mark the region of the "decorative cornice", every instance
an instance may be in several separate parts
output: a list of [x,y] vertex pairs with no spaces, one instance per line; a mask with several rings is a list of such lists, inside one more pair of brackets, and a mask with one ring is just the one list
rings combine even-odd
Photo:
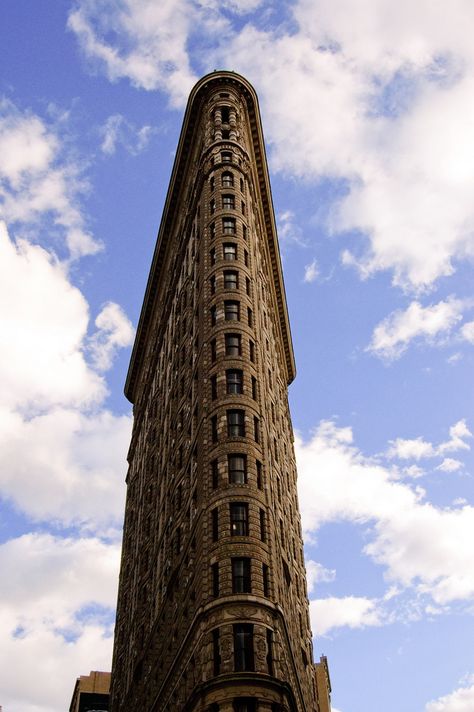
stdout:
[[168,243],[173,234],[173,225],[178,215],[178,210],[187,173],[189,157],[202,104],[209,90],[221,86],[234,86],[245,99],[250,122],[250,131],[255,158],[258,186],[262,203],[266,235],[271,261],[272,273],[286,363],[288,385],[295,378],[295,364],[276,227],[270,183],[257,95],[251,84],[243,77],[231,71],[214,71],[201,79],[193,88],[188,100],[156,244],[133,349],[125,386],[125,395],[132,403],[135,401],[136,387],[143,364],[148,333],[152,320],[166,258]]

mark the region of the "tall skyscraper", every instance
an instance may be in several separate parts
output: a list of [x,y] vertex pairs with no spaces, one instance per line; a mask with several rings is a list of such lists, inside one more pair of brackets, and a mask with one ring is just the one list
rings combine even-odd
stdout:
[[261,123],[256,92],[244,78],[232,72],[218,70],[198,81],[188,102],[124,391],[134,406],[134,428],[128,457],[127,496],[112,678],[112,712],[319,712],[318,691],[313,661],[291,421],[286,390],[296,374]]

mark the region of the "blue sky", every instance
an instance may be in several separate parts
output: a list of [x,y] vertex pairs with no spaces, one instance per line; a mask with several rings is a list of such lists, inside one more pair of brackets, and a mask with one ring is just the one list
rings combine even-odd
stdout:
[[3,40],[0,55],[0,442],[0,622],[0,702],[6,712],[59,712],[68,706],[76,675],[109,668],[131,412],[122,389],[187,96],[196,79],[217,67],[235,70],[253,82],[260,99],[298,371],[290,396],[296,439],[315,655],[328,654],[335,710],[343,712],[467,712],[474,709],[473,403],[474,301],[472,290],[474,246],[474,6],[467,0],[446,4],[403,0],[296,0],[290,4],[250,0],[119,0],[38,1],[4,0],[0,7]]

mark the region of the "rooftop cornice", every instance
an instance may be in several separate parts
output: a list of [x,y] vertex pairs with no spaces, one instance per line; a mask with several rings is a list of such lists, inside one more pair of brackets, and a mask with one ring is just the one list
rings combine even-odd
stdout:
[[231,71],[218,70],[211,73],[200,79],[191,91],[185,113],[168,190],[149,275],[125,386],[125,395],[133,403],[135,399],[135,392],[137,380],[142,367],[148,330],[151,325],[159,283],[174,222],[176,218],[186,174],[188,159],[195,132],[196,123],[199,118],[202,104],[209,91],[216,87],[234,85],[245,99],[249,116],[252,145],[255,157],[258,183],[263,209],[264,223],[271,261],[272,271],[287,370],[287,382],[291,383],[295,376],[295,364],[277,234],[267,162],[257,95],[251,84],[242,76]]

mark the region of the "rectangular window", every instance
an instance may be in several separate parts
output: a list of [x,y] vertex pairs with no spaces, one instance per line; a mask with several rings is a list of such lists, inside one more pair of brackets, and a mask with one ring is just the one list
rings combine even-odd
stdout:
[[240,370],[231,369],[226,371],[226,388],[227,394],[237,395],[243,393],[243,372]]
[[265,517],[265,511],[262,509],[259,510],[260,526],[260,537],[262,542],[266,542],[266,538]]
[[228,456],[228,471],[229,483],[236,484],[246,484],[247,480],[247,474],[246,455],[232,454]]
[[210,212],[212,215],[215,211],[216,206],[215,201],[215,199],[212,199],[210,202]]
[[224,301],[224,317],[226,321],[240,321],[240,303],[236,301]]
[[244,250],[244,263],[248,268],[249,262],[249,255],[247,250]]
[[211,266],[215,265],[216,263],[216,252],[215,248],[212,248],[210,251],[210,260]]
[[241,356],[241,336],[237,334],[225,334],[225,352],[226,356]]
[[273,675],[273,654],[272,650],[273,644],[273,635],[271,630],[267,629],[266,633],[267,651],[267,666],[269,675]]
[[221,107],[221,119],[223,124],[228,124],[230,120],[230,111],[229,107]]
[[231,534],[233,536],[248,536],[248,503],[230,503],[230,510]]
[[211,462],[211,466],[212,486],[215,490],[218,486],[218,460],[216,459]]
[[249,307],[247,310],[248,321],[248,325],[251,329],[253,326],[253,313],[251,308]]
[[216,340],[214,339],[210,341],[211,358],[211,362],[215,362],[216,360]]
[[228,163],[232,162],[232,153],[230,152],[221,152],[221,161],[224,163]]
[[244,224],[242,228],[243,234],[243,239],[247,241],[247,228]]
[[260,461],[256,460],[257,478],[257,487],[261,490],[263,486],[262,477],[262,464]]
[[210,239],[213,240],[215,239],[216,235],[216,229],[215,224],[213,221],[210,225]]
[[215,443],[218,441],[217,419],[217,416],[212,416],[211,421],[211,434],[212,442]]
[[224,210],[233,209],[235,209],[235,199],[234,195],[230,194],[224,194],[222,197],[222,206]]
[[253,632],[253,624],[236,624],[233,626],[234,648],[234,659],[235,671],[254,671]]
[[210,191],[213,192],[215,188],[215,179],[212,175],[209,180],[210,186]]
[[255,361],[255,345],[253,341],[251,340],[249,340],[249,353],[250,361],[253,362]]
[[241,203],[241,211],[243,215],[245,215],[246,209],[245,203],[243,200]]
[[251,378],[252,396],[253,400],[257,400],[257,381],[255,377],[253,375]]
[[237,258],[237,247],[235,243],[224,243],[223,248],[223,256],[225,261],[235,261]]
[[215,276],[212,276],[209,281],[210,283],[210,287],[211,295],[214,295],[216,290],[216,280]]
[[230,172],[226,172],[222,174],[222,187],[233,187],[234,183],[234,181],[233,174]]
[[250,280],[247,276],[246,279],[246,294],[250,296]]
[[227,290],[234,290],[238,289],[238,271],[224,271],[224,288]]
[[[233,703],[233,712],[257,712],[256,702],[255,702],[254,698],[236,698]],[[273,706],[271,711],[273,712]]]
[[269,597],[269,569],[267,565],[263,563],[262,567],[263,589],[263,593],[265,597]]
[[247,593],[251,593],[251,566],[249,558],[232,558],[232,591],[234,594]]
[[236,219],[234,218],[226,217],[222,219],[222,226],[223,234],[225,235],[229,234],[234,235],[236,234]]
[[212,591],[213,597],[218,597],[219,595],[219,565],[218,563],[214,563],[211,568],[212,570]]
[[254,416],[254,439],[256,443],[259,443],[260,437],[260,433],[259,420],[257,416]]
[[211,326],[215,326],[217,322],[217,310],[216,306],[212,306],[210,309]]
[[244,190],[244,182],[242,178],[240,178],[240,190],[243,194]]
[[227,413],[227,421],[228,437],[245,437],[245,411],[241,410],[228,410]]
[[220,666],[221,662],[219,640],[219,629],[215,629],[212,631],[213,645],[213,669],[214,675],[218,675],[220,672]]
[[212,535],[212,541],[215,542],[218,540],[219,533],[218,520],[218,509],[216,506],[211,512]]
[[211,399],[214,400],[217,398],[217,377],[218,376],[214,375],[210,377],[211,389]]

